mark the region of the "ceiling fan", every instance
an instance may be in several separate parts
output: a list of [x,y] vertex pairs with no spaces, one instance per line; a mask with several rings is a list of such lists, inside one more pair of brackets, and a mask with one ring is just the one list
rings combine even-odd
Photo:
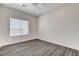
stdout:
[[[22,4],[22,7],[30,9],[31,10],[35,10],[36,13],[40,13],[41,9],[41,7],[45,6],[47,4],[43,3],[28,3],[26,4]],[[31,8],[29,8],[29,7],[30,7]]]

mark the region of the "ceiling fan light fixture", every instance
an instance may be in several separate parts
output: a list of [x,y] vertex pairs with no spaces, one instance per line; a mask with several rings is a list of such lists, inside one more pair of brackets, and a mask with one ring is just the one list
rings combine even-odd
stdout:
[[[42,4],[38,3],[31,3],[29,4],[22,4],[23,9],[24,8],[28,8],[26,9],[32,10],[36,13],[40,13]],[[41,6],[40,7],[40,5],[41,5]],[[37,11],[34,11],[35,10]]]

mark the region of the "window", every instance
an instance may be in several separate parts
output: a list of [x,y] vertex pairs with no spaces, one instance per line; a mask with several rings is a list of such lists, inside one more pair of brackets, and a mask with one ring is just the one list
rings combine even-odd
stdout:
[[29,21],[28,20],[24,20],[12,18],[10,18],[10,36],[25,35],[29,34]]

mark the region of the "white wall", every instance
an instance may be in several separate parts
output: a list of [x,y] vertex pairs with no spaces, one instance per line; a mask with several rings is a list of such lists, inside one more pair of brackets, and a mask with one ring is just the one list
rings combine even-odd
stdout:
[[39,38],[40,38],[47,41],[58,44],[72,48],[77,49],[79,48],[79,4],[68,4],[55,10],[50,13],[43,15],[39,17],[39,36],[40,34]]
[[[38,17],[27,14],[23,12],[12,9],[1,5],[0,8],[0,46],[7,45],[8,44],[12,44],[17,42],[29,40],[37,38],[38,34],[37,35],[38,29],[38,20],[37,19]],[[19,19],[23,19],[27,20],[27,18],[30,22],[30,34],[29,35],[19,36],[14,37],[10,37],[10,33],[9,24],[10,17],[19,18]]]

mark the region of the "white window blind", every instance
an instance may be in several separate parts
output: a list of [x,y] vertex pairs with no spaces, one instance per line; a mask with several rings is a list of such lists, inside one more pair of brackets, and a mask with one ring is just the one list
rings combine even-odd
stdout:
[[27,20],[23,20],[14,18],[10,18],[10,36],[25,35],[28,35],[29,33],[29,21]]

